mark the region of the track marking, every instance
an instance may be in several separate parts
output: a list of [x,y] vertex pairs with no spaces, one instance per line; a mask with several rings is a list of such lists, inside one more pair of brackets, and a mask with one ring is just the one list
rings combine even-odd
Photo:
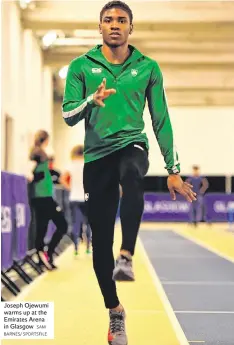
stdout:
[[231,257],[225,254],[224,254],[220,251],[207,244],[200,240],[196,239],[189,235],[184,233],[177,230],[173,230],[173,232],[180,236],[185,238],[204,248],[213,253],[233,263],[234,263],[234,259]]
[[234,311],[174,311],[174,313],[179,314],[234,314]]
[[234,281],[219,281],[221,282],[215,281],[161,281],[162,285],[186,285],[197,286],[195,285],[202,286],[232,286],[234,285]]
[[164,308],[168,316],[177,338],[180,344],[181,345],[189,345],[188,341],[178,321],[170,303],[165,292],[159,279],[150,261],[143,245],[140,238],[138,238],[139,249],[140,249],[145,264],[152,278],[154,284],[156,288],[158,294],[162,302],[163,302]]

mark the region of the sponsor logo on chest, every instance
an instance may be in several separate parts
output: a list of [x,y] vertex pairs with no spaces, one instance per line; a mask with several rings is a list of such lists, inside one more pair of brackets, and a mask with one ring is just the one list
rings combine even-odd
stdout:
[[92,73],[96,74],[100,74],[102,72],[102,68],[92,68]]

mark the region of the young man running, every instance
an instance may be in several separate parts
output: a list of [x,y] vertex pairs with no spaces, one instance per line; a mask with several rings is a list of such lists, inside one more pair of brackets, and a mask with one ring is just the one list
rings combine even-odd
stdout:
[[[69,126],[73,126],[84,119],[86,131],[84,149],[85,153],[84,180],[85,199],[87,203],[88,218],[92,229],[93,259],[94,268],[104,299],[106,308],[110,310],[110,324],[108,336],[108,342],[112,345],[127,345],[127,338],[125,327],[125,312],[117,297],[115,281],[134,281],[134,275],[132,265],[132,260],[144,205],[144,196],[143,179],[149,168],[148,155],[148,140],[146,134],[142,132],[144,128],[143,113],[146,99],[147,99],[154,131],[167,167],[168,175],[168,187],[174,201],[176,191],[183,195],[190,203],[195,199],[195,195],[190,184],[183,182],[179,175],[180,167],[173,139],[173,134],[164,91],[162,74],[158,65],[155,61],[142,54],[134,47],[128,44],[128,37],[133,31],[133,17],[131,9],[124,3],[120,1],[112,1],[105,5],[101,11],[99,29],[103,39],[103,44],[97,46],[85,54],[73,60],[69,66],[63,102],[63,118]],[[120,214],[122,229],[122,246],[115,265],[112,248],[113,242],[115,220],[119,199],[119,183],[122,187],[123,193],[120,209]]]

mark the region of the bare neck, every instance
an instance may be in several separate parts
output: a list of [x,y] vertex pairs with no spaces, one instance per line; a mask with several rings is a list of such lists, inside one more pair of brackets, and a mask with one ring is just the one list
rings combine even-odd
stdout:
[[103,43],[102,52],[105,57],[110,63],[117,64],[122,64],[127,59],[130,54],[130,51],[127,43],[121,46],[114,48],[112,48]]
[[46,151],[47,147],[47,144],[45,147],[43,144],[39,147],[44,151]]

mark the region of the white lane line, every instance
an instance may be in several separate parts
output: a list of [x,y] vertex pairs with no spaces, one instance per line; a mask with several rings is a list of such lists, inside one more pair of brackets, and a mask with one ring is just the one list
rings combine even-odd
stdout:
[[206,286],[233,286],[234,284],[234,280],[233,282],[229,281],[193,281],[165,281],[161,280],[162,285],[186,285],[197,286],[195,285],[201,286],[199,285]]
[[196,239],[189,235],[179,231],[180,230],[173,230],[173,232],[187,239],[188,239],[198,245],[219,256],[233,263],[234,263],[234,259],[231,257],[214,248],[200,240]]
[[170,303],[165,292],[159,279],[148,257],[140,238],[138,236],[138,240],[139,248],[140,250],[146,266],[147,267],[157,291],[158,294],[160,298],[163,303],[165,310],[170,320],[172,326],[175,332],[175,334],[180,344],[181,345],[189,345],[188,341],[178,321]]
[[181,311],[183,310],[175,311],[177,310],[173,311],[177,314],[234,314],[234,311]]

